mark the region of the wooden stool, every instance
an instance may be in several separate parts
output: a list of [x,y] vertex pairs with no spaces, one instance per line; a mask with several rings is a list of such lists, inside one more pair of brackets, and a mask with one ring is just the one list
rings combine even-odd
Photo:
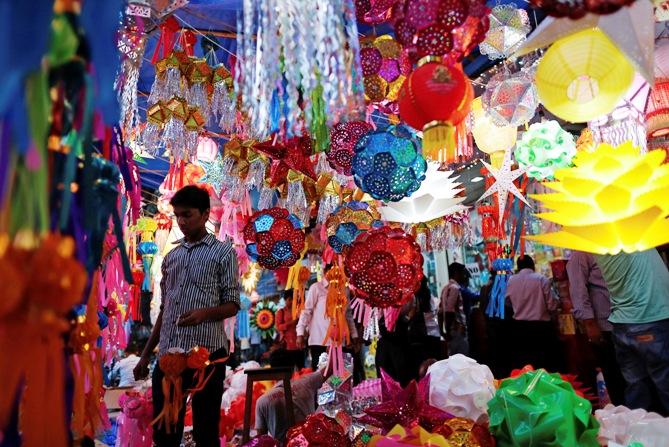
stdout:
[[271,368],[249,369],[244,371],[247,376],[245,408],[242,444],[247,443],[250,439],[252,402],[253,394],[253,382],[271,380],[276,381],[283,380],[284,392],[289,428],[295,424],[293,406],[291,385],[290,381],[293,373],[293,367],[277,367]]

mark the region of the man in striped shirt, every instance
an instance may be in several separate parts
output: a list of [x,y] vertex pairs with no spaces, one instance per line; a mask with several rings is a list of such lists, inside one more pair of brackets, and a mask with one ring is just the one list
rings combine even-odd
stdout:
[[[186,186],[177,192],[171,200],[178,225],[184,236],[163,260],[161,285],[162,299],[161,310],[150,338],[135,369],[135,377],[142,378],[148,374],[149,358],[155,347],[159,345],[159,356],[174,350],[187,352],[196,346],[205,348],[211,353],[210,358],[213,363],[207,367],[206,375],[212,374],[204,389],[193,395],[192,403],[193,417],[193,437],[198,447],[219,446],[219,432],[220,409],[225,373],[225,364],[213,362],[227,356],[228,341],[224,329],[223,320],[236,315],[240,306],[239,278],[236,254],[231,243],[218,241],[213,235],[208,233],[205,226],[209,218],[210,204],[208,192],[196,186]],[[154,443],[159,447],[179,446],[181,442],[185,409],[184,403],[177,427],[168,434],[164,426],[154,426]],[[162,409],[164,400],[162,385],[163,372],[157,363],[152,378],[154,415],[158,415]],[[184,391],[192,387],[194,370],[187,369],[182,377]]]

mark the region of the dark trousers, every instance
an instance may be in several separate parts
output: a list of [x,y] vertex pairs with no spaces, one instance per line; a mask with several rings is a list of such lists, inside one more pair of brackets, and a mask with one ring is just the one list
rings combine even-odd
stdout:
[[[197,447],[220,447],[219,433],[220,411],[222,397],[224,388],[225,370],[225,363],[216,363],[205,368],[207,377],[213,369],[213,374],[202,390],[194,394],[191,401],[193,420],[193,437]],[[186,409],[186,399],[185,397],[176,427],[168,434],[164,425],[154,425],[153,436],[154,443],[158,447],[180,447],[184,426],[184,420]],[[164,398],[162,386],[162,381],[164,374],[157,363],[152,376],[152,390],[154,414],[155,419],[163,408]],[[191,388],[195,385],[193,382],[194,370],[187,368],[182,375],[182,387],[185,395],[187,389]],[[227,350],[223,348],[211,354],[209,359],[214,360],[227,356]]]
[[602,343],[593,343],[592,348],[597,362],[597,366],[601,368],[611,402],[615,405],[624,405],[625,381],[623,377],[619,366],[616,359],[616,355],[613,340],[612,333],[608,331],[602,331]]
[[380,372],[382,369],[404,387],[418,374],[412,370],[412,360],[409,355],[411,350],[408,342],[404,342],[392,337],[386,337],[382,336],[378,341],[375,360],[378,377],[381,377]]
[[297,350],[287,350],[287,352],[291,358],[294,366],[298,371],[304,368],[305,364],[305,352],[301,348]]
[[[669,416],[669,319],[650,323],[638,324],[613,324],[613,336],[617,360],[624,378],[627,384],[625,395],[626,404],[630,409],[641,408],[651,411],[657,411],[665,416]],[[659,403],[659,408],[654,408],[654,403]]]
[[564,359],[564,355],[558,332],[555,324],[551,321],[529,321],[515,320],[512,322],[513,332],[513,342],[511,350],[511,355],[513,359],[512,369],[520,369],[527,365],[531,365],[536,369],[544,368],[549,372],[559,372],[563,371]]
[[309,349],[311,357],[311,367],[314,372],[318,369],[318,364],[319,358],[321,354],[327,352],[327,346],[311,345]]

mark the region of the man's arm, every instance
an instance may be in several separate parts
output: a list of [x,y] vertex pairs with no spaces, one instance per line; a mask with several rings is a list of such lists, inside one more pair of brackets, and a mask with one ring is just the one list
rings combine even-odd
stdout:
[[569,281],[570,296],[573,308],[573,314],[576,319],[583,321],[585,328],[587,337],[593,341],[597,341],[601,339],[601,332],[596,320],[587,284],[590,273],[587,257],[574,251],[571,258],[566,265]]
[[568,274],[570,295],[573,307],[573,314],[579,320],[594,320],[594,311],[587,286],[587,282],[589,275],[589,267],[586,260],[583,256],[573,253],[571,258],[566,265],[566,269]]
[[151,355],[157,346],[159,341],[162,324],[163,311],[162,306],[151,334],[143,350],[139,361],[133,370],[133,373],[135,380],[141,380],[147,377],[149,372],[148,368]]
[[268,411],[268,407],[271,403],[268,395],[264,395],[259,397],[256,403],[255,416],[255,429],[258,435],[263,435],[268,433],[268,428],[267,419],[266,415]]
[[542,279],[542,289],[547,309],[550,313],[554,312],[558,309],[559,303],[559,298],[552,289],[550,280],[544,276]]

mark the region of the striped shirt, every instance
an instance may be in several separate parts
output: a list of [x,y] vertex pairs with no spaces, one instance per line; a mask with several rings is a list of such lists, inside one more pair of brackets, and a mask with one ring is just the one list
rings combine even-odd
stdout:
[[222,321],[207,321],[195,326],[180,327],[176,325],[180,315],[194,309],[213,307],[232,301],[240,308],[240,291],[237,256],[230,241],[222,242],[218,240],[211,234],[207,234],[202,240],[191,244],[182,239],[178,241],[176,247],[165,256],[162,266],[162,279],[160,285],[163,300],[162,304],[163,314],[159,345],[159,355],[163,354],[171,348],[180,348],[187,352],[195,346],[205,347],[211,352],[229,346]]

